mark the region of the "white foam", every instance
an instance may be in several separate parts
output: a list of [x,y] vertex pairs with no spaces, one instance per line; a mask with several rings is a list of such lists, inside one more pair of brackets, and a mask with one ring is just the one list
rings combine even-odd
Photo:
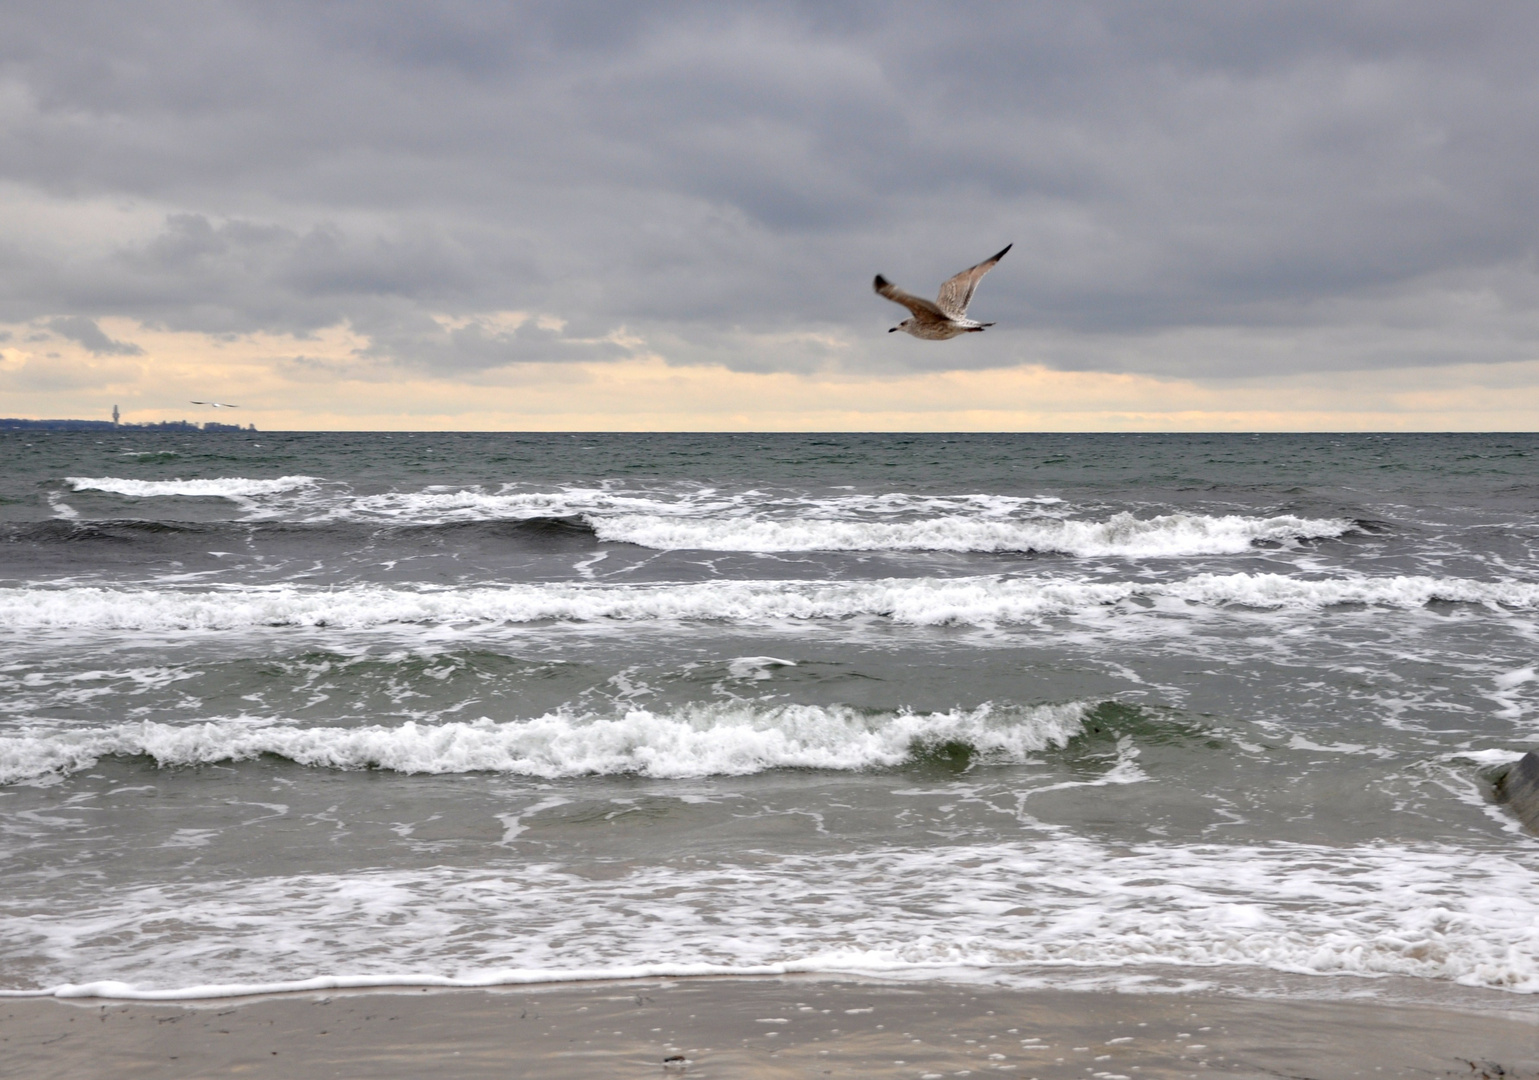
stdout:
[[708,488],[680,493],[614,491],[601,488],[565,487],[550,491],[486,491],[479,489],[428,489],[420,491],[378,493],[334,505],[330,515],[343,518],[384,518],[398,523],[425,524],[472,521],[519,520],[534,517],[601,516],[614,513],[676,514],[681,515],[730,513],[740,508],[740,497],[723,496]]
[[288,492],[318,483],[318,478],[300,475],[293,475],[270,479],[253,479],[237,477],[182,480],[148,480],[108,477],[65,477],[76,492],[92,490],[132,497],[180,496],[195,497],[218,497],[237,499]]
[[1437,602],[1464,603],[1529,610],[1539,606],[1539,583],[1524,581],[1485,581],[1417,575],[1373,577],[1359,575],[1325,578],[1303,578],[1280,574],[1200,574],[1172,584],[1162,591],[1188,601],[1205,604],[1226,604],[1265,609],[1310,609],[1351,604],[1411,609]]
[[766,681],[773,677],[771,668],[797,667],[797,662],[769,656],[750,656],[735,658],[728,663],[728,670],[730,677],[738,679],[749,679],[757,681]]
[[814,551],[858,551],[1051,552],[1084,557],[1171,557],[1244,553],[1260,540],[1288,544],[1302,539],[1339,537],[1354,526],[1347,520],[1174,514],[1145,518],[1122,512],[1103,521],[944,515],[903,522],[834,520],[804,517],[788,520],[747,517],[723,518],[686,518],[656,515],[619,515],[589,518],[600,539],[666,550],[678,549],[771,552]]
[[394,984],[466,986],[670,975],[841,972],[895,975],[933,973],[984,978],[1126,976],[1154,966],[1201,971],[1230,965],[1304,974],[1408,977],[1525,993],[1539,992],[1539,903],[1531,886],[1539,864],[1533,851],[1493,850],[1474,857],[1467,848],[1439,845],[1105,844],[1060,833],[1004,843],[881,848],[735,861],[691,859],[663,865],[617,865],[604,876],[509,856],[504,864],[99,887],[0,925],[0,945],[9,956],[38,958],[29,978],[32,993],[172,998]]
[[1506,691],[1511,690],[1525,683],[1535,681],[1539,676],[1534,665],[1523,668],[1509,671],[1497,675],[1494,680],[1499,690]]
[[330,510],[333,516],[378,518],[420,524],[460,521],[519,519],[535,516],[580,516],[596,521],[619,515],[647,516],[671,519],[703,518],[721,521],[754,520],[766,516],[781,520],[861,520],[954,515],[984,518],[1007,518],[1013,515],[1046,516],[1059,513],[1062,500],[1054,497],[1020,497],[985,494],[941,495],[913,495],[900,492],[827,496],[765,492],[754,490],[731,492],[708,486],[675,485],[656,488],[636,488],[563,486],[548,490],[521,490],[506,484],[501,489],[433,487],[421,490],[387,492],[338,501]]
[[381,768],[403,773],[436,774],[486,771],[549,778],[602,774],[631,774],[672,778],[747,774],[780,768],[851,770],[896,766],[912,758],[916,747],[958,741],[999,760],[1019,761],[1049,746],[1062,746],[1080,730],[1085,705],[992,706],[932,713],[868,713],[845,706],[784,705],[766,708],[737,701],[685,706],[667,713],[635,708],[613,716],[557,712],[526,720],[421,724],[409,721],[397,727],[309,727],[244,719],[225,719],[182,725],[144,721],[101,728],[34,730],[0,738],[0,784],[89,768],[104,756],[148,756],[161,766],[206,765],[276,755],[304,765],[344,769]]
[[[1134,617],[1238,608],[1310,612],[1346,603],[1410,611],[1438,601],[1526,611],[1539,609],[1539,583],[1416,576],[1304,578],[1275,574],[1204,574],[1168,581],[993,576],[826,582],[786,581],[715,581],[659,585],[618,586],[577,583],[527,583],[503,586],[407,587],[361,585],[327,588],[284,585],[219,588],[116,588],[85,586],[0,588],[0,630],[23,632],[53,629],[110,631],[229,631],[257,627],[297,626],[357,630],[395,625],[468,626],[547,621],[711,620],[744,623],[872,617],[910,625],[1005,626],[1102,609]],[[1117,607],[1133,599],[1169,600],[1154,613],[1137,605]]]
[[62,492],[48,492],[47,500],[55,518],[61,520],[76,520],[80,517],[78,511],[63,501]]
[[1518,761],[1524,756],[1525,752],[1494,748],[1479,750],[1466,750],[1456,751],[1446,756],[1450,760],[1468,760],[1484,766],[1507,764]]

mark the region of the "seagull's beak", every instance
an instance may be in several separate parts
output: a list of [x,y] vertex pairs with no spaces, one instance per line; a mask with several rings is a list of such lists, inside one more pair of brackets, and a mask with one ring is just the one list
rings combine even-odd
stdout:
[[899,329],[898,327],[894,327],[889,329],[889,333],[895,332]]

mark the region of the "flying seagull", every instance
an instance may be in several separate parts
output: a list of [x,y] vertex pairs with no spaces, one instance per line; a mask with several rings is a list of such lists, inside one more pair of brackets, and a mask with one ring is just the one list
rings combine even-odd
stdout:
[[874,289],[880,295],[909,309],[913,315],[888,331],[904,331],[916,337],[928,340],[946,340],[963,333],[978,332],[995,324],[977,322],[966,317],[966,311],[979,281],[1014,245],[1010,244],[989,259],[957,274],[945,282],[941,287],[937,301],[933,302],[903,291],[878,274],[874,281]]
[[211,401],[191,401],[190,403],[196,405],[207,405],[216,408],[237,408],[241,406],[230,404],[222,403]]

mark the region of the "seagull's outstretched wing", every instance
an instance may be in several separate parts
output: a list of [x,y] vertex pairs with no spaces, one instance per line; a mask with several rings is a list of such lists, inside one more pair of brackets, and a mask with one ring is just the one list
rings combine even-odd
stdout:
[[963,320],[978,283],[985,274],[995,266],[1012,247],[1012,243],[987,260],[957,274],[943,284],[939,292],[938,305],[945,315],[954,320]]
[[207,405],[216,408],[237,408],[241,406],[231,404],[208,401],[195,401],[190,401],[191,404],[200,405]]
[[928,300],[903,291],[888,281],[881,275],[876,275],[874,282],[874,290],[880,295],[909,309],[915,318],[922,322],[950,322],[946,312],[934,303]]

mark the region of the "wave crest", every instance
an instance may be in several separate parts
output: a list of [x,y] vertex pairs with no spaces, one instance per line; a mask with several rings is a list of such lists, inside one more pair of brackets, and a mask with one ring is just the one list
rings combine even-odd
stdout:
[[1079,732],[1089,707],[1079,703],[1025,707],[985,704],[975,709],[930,713],[870,713],[845,706],[784,705],[766,708],[735,702],[690,705],[665,714],[637,708],[615,716],[575,715],[562,711],[527,720],[419,724],[411,720],[397,727],[308,727],[233,718],[179,726],[147,721],[88,731],[61,730],[0,738],[0,783],[89,768],[102,756],[151,757],[159,766],[192,766],[276,756],[304,765],[342,769],[380,768],[407,774],[498,772],[552,779],[582,775],[631,774],[660,778],[743,775],[781,768],[852,770],[895,766],[933,756],[933,747],[956,743],[987,757],[1016,761],[1051,746],[1062,747]]
[[656,549],[771,552],[838,551],[1048,552],[1080,557],[1173,557],[1243,553],[1256,543],[1294,544],[1304,540],[1337,538],[1360,527],[1347,519],[1173,513],[1144,518],[1125,511],[1100,520],[1071,517],[1058,498],[975,495],[925,496],[902,494],[821,496],[723,491],[708,487],[689,490],[622,490],[599,487],[564,487],[548,491],[431,488],[357,495],[348,486],[301,474],[270,479],[226,478],[151,480],[111,477],[65,477],[72,489],[140,498],[162,496],[219,497],[245,503],[277,496],[247,507],[258,517],[314,522],[361,521],[419,525],[553,518],[582,519],[604,540]]
[[66,477],[65,481],[76,491],[97,491],[131,497],[177,496],[192,497],[218,497],[237,499],[281,493],[311,486],[319,482],[319,478],[301,475],[293,475],[270,479],[254,479],[237,477],[200,479],[146,480],[110,477]]
[[661,585],[603,586],[561,583],[447,588],[398,588],[363,584],[329,589],[289,585],[251,586],[211,590],[89,587],[0,588],[0,630],[219,631],[288,626],[361,630],[393,625],[478,626],[553,621],[723,621],[747,624],[792,620],[837,620],[866,617],[919,626],[995,626],[1027,624],[1046,617],[1072,615],[1139,600],[1176,602],[1176,610],[1238,608],[1305,612],[1349,603],[1410,611],[1438,601],[1517,610],[1539,609],[1539,583],[1413,576],[1300,579],[1285,574],[1202,574],[1167,582],[999,577],[884,579],[850,582],[719,581]]
[[1102,521],[1056,519],[1012,519],[950,515],[903,522],[859,521],[829,519],[689,518],[655,515],[624,515],[591,518],[599,539],[665,550],[715,550],[764,552],[847,551],[1049,552],[1082,557],[1171,557],[1243,553],[1258,542],[1285,543],[1342,536],[1356,526],[1345,519],[1307,519],[1287,515],[1265,518],[1174,514],[1141,519],[1125,511]]

